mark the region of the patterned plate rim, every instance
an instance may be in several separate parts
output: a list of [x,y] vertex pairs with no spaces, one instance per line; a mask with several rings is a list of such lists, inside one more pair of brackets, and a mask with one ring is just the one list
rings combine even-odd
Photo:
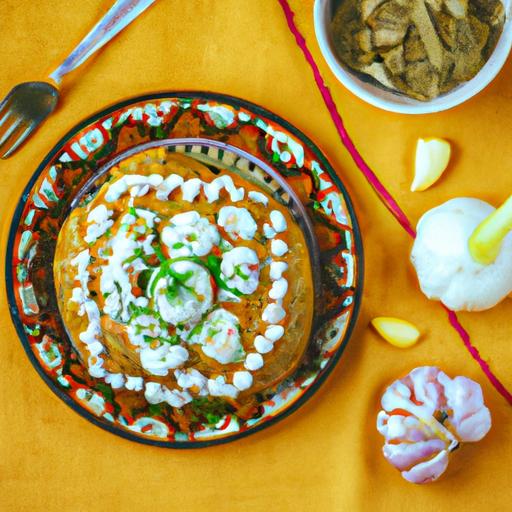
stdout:
[[[10,314],[18,336],[27,355],[34,368],[53,393],[81,416],[95,425],[113,434],[129,440],[148,445],[176,449],[200,448],[228,443],[258,432],[277,423],[295,412],[314,395],[326,380],[338,363],[353,332],[359,313],[363,293],[364,273],[364,258],[363,245],[359,226],[350,195],[325,155],[313,141],[296,127],[278,115],[252,102],[230,95],[200,91],[168,91],[141,95],[117,102],[94,113],[72,127],[53,147],[39,165],[24,188],[16,206],[9,229],[6,252],[5,269],[6,292]],[[13,254],[16,235],[25,204],[35,183],[48,164],[74,135],[99,119],[120,109],[140,102],[168,98],[170,97],[183,98],[195,98],[229,103],[241,106],[282,126],[305,144],[313,151],[343,196],[351,222],[358,265],[357,278],[354,293],[353,311],[342,342],[330,359],[328,364],[318,375],[315,380],[297,400],[274,416],[252,428],[219,438],[199,441],[177,441],[159,440],[141,437],[104,422],[79,404],[57,386],[54,381],[45,372],[32,350],[19,316],[15,296],[12,269]]]

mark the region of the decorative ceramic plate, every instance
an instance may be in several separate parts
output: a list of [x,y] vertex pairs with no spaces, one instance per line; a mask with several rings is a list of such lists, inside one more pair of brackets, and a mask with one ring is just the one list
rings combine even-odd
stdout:
[[[17,207],[11,227],[6,258],[6,282],[12,318],[28,356],[43,379],[60,398],[91,422],[125,438],[159,446],[179,448],[205,446],[234,440],[269,426],[298,408],[316,391],[339,359],[353,329],[362,293],[362,248],[356,219],[347,193],[323,154],[310,140],[284,120],[254,104],[214,93],[157,93],[123,102],[92,116],[69,132],[43,161],[28,184]],[[156,399],[142,378],[92,368],[72,335],[71,320],[59,312],[62,301],[58,265],[69,251],[62,240],[72,238],[69,221],[96,196],[116,172],[117,188],[128,168],[123,168],[123,162],[141,161],[157,154],[159,165],[177,165],[186,161],[212,175],[210,180],[188,179],[187,194],[198,184],[217,195],[211,202],[220,202],[215,184],[224,179],[220,186],[236,196],[238,179],[250,185],[249,198],[266,205],[251,205],[263,215],[269,200],[275,215],[258,242],[269,246],[278,232],[275,221],[285,217],[274,210],[281,208],[306,248],[302,266],[312,283],[304,303],[299,301],[302,288],[293,289],[288,303],[274,292],[272,308],[285,304],[298,329],[279,336],[304,339],[304,347],[294,365],[280,370],[284,377],[254,390],[249,406],[237,407],[233,398],[253,380],[248,371],[238,371],[231,386],[229,372],[209,378],[202,394],[194,397],[192,385],[183,384],[186,370],[175,370],[181,391],[166,389],[160,381],[148,384],[165,398]],[[235,302],[241,300],[230,293],[248,286],[249,275],[241,274],[242,281],[233,274],[230,287],[220,283]],[[245,359],[245,368],[252,369],[248,358],[259,359],[273,348],[260,345]],[[187,258],[201,271],[215,262],[216,255],[202,261],[194,255]],[[163,268],[186,258],[171,256],[154,264]],[[178,336],[167,334],[155,346],[174,344]],[[191,271],[180,274],[175,269],[169,279],[191,279]],[[215,396],[233,395],[219,407],[207,392]],[[148,189],[138,185],[130,193],[133,198],[146,194]],[[135,208],[131,199],[132,225],[144,212]],[[105,229],[93,236],[90,247],[99,236],[113,236]],[[197,328],[187,333],[187,340],[199,339]],[[175,331],[183,338],[186,327],[178,323]],[[268,267],[271,253],[260,248]],[[183,242],[172,245],[181,254]],[[69,234],[57,243],[60,231]],[[60,266],[64,273],[75,263]],[[214,305],[207,317],[219,312]],[[289,282],[290,288],[298,277],[292,275]],[[132,307],[141,309],[134,297]],[[84,316],[83,307],[75,316]],[[106,303],[110,292],[102,294]],[[270,299],[260,299],[268,307]],[[212,219],[223,217],[218,211]],[[187,410],[187,422],[181,419]],[[155,273],[163,279],[161,269]]]

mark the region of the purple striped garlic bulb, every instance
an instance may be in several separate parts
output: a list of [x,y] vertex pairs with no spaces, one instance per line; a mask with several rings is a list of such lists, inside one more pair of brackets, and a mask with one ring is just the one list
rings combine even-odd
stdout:
[[386,438],[383,450],[384,457],[401,472],[403,478],[413,483],[421,484],[434,481],[442,475],[447,467],[451,453],[463,443],[480,441],[491,428],[491,418],[489,409],[484,404],[482,390],[479,384],[466,377],[459,376],[452,379],[436,367],[423,366],[412,370],[407,376],[392,383],[386,390],[381,399],[382,408],[377,417],[377,430]]

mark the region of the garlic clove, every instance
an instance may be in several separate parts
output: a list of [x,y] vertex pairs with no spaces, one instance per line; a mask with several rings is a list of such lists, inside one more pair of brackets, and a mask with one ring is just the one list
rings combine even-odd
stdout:
[[503,241],[505,237],[512,229],[512,196],[510,196],[505,203],[486,218],[474,231],[469,240],[469,251],[473,259],[477,262],[484,265],[488,265],[494,262],[500,252]]
[[419,330],[411,323],[402,319],[391,317],[376,317],[371,322],[372,325],[381,336],[392,345],[399,348],[407,348],[413,346],[418,340],[421,334]]
[[415,174],[413,182],[411,186],[411,191],[424,191],[435,183],[441,176],[446,169],[450,160],[451,154],[451,146],[449,142],[439,138],[432,138],[422,139],[420,138],[417,143],[415,166]]

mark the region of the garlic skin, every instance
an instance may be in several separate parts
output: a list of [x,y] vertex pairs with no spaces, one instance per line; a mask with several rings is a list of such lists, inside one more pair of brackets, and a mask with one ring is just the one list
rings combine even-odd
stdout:
[[417,227],[417,236],[411,252],[411,261],[416,271],[422,292],[430,299],[441,301],[445,306],[455,311],[480,311],[492,308],[512,292],[512,232],[505,237],[497,258],[492,264],[482,265],[474,260],[469,250],[469,240],[475,229],[496,209],[489,204],[476,198],[455,198],[425,213],[420,220]]
[[386,390],[381,399],[382,408],[377,417],[377,431],[386,438],[383,450],[384,457],[401,472],[404,479],[413,483],[422,484],[437,480],[446,470],[452,452],[465,442],[477,442],[487,434],[491,427],[491,417],[489,409],[485,406],[480,385],[468,378],[459,376],[452,379],[436,367],[425,366],[414,369],[407,376],[392,383]]

